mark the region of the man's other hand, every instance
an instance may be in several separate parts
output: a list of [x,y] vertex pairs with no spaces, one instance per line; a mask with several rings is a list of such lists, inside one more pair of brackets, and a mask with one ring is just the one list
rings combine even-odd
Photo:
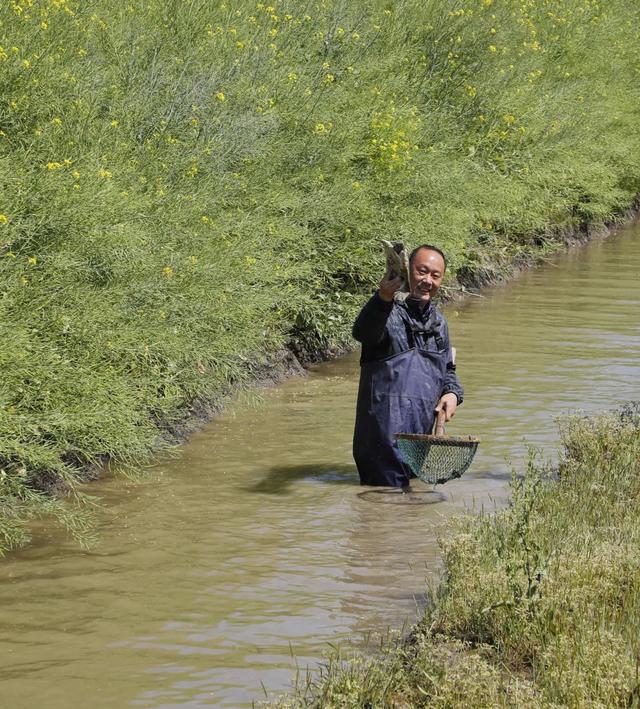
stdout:
[[395,292],[402,286],[403,280],[402,278],[394,273],[387,272],[379,284],[379,288],[378,292],[383,301],[389,302],[393,301]]
[[441,396],[435,409],[436,412],[444,411],[445,415],[445,423],[451,420],[455,414],[457,406],[457,396],[453,393],[448,393]]

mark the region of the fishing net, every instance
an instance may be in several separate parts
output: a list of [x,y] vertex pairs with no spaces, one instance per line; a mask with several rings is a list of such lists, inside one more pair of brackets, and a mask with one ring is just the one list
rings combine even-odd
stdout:
[[459,477],[467,470],[475,455],[480,440],[471,436],[465,437],[437,436],[424,434],[404,434],[400,433],[395,436],[402,456],[413,474],[426,483],[440,484]]

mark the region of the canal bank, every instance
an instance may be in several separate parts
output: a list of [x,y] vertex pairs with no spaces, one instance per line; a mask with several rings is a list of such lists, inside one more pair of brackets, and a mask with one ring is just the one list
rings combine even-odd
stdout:
[[558,256],[502,286],[486,289],[481,297],[445,306],[467,395],[450,432],[478,434],[483,440],[475,465],[462,479],[441,488],[446,499],[431,505],[400,506],[363,500],[349,450],[358,370],[356,353],[311,367],[308,374],[264,391],[256,403],[237,402],[134,484],[121,479],[98,480],[92,487],[105,503],[98,517],[99,546],[83,552],[59,531],[40,528],[32,546],[4,560],[0,588],[0,649],[5,659],[1,693],[13,706],[26,708],[44,702],[53,709],[61,709],[80,697],[90,697],[94,706],[248,706],[262,694],[262,684],[272,693],[287,689],[298,668],[315,667],[330,643],[356,644],[367,635],[375,639],[416,620],[425,601],[425,575],[436,583],[441,567],[437,538],[444,520],[470,509],[493,511],[509,499],[510,458],[519,471],[526,461],[525,439],[550,454],[558,442],[554,416],[576,408],[595,414],[631,397],[639,382],[638,359],[638,232],[637,225]]

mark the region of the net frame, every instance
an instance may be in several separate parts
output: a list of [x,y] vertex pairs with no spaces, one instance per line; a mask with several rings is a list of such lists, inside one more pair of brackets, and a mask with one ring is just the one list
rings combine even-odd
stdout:
[[450,480],[458,478],[469,468],[481,439],[471,436],[439,436],[431,434],[419,434],[397,433],[395,437],[401,454],[412,473],[422,481],[432,484],[442,484]]

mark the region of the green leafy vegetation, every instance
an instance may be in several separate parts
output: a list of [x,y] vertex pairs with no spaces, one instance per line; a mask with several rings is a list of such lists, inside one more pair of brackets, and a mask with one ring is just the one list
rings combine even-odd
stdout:
[[583,706],[620,707],[637,706],[640,696],[638,627],[640,614],[640,405],[635,403],[615,415],[571,419],[563,430],[564,453],[557,470],[551,470],[533,456],[524,475],[513,477],[510,506],[492,515],[467,516],[452,523],[442,542],[445,574],[424,619],[414,630],[408,644],[386,645],[379,655],[344,660],[335,654],[318,675],[310,675],[293,696],[281,699],[277,707],[481,707],[492,706],[545,707]]
[[84,469],[102,460],[139,461],[161,445],[163,431],[174,430],[198,411],[254,380],[287,350],[305,359],[346,347],[354,311],[381,276],[379,237],[440,244],[451,260],[449,287],[496,279],[512,264],[557,247],[568,233],[614,218],[630,205],[640,186],[638,4],[632,0],[440,0],[352,3],[341,0],[253,2],[14,0],[0,7],[0,551],[27,541],[26,520],[36,514],[54,515],[76,532],[86,526],[82,506],[60,504],[38,491],[76,491]]

